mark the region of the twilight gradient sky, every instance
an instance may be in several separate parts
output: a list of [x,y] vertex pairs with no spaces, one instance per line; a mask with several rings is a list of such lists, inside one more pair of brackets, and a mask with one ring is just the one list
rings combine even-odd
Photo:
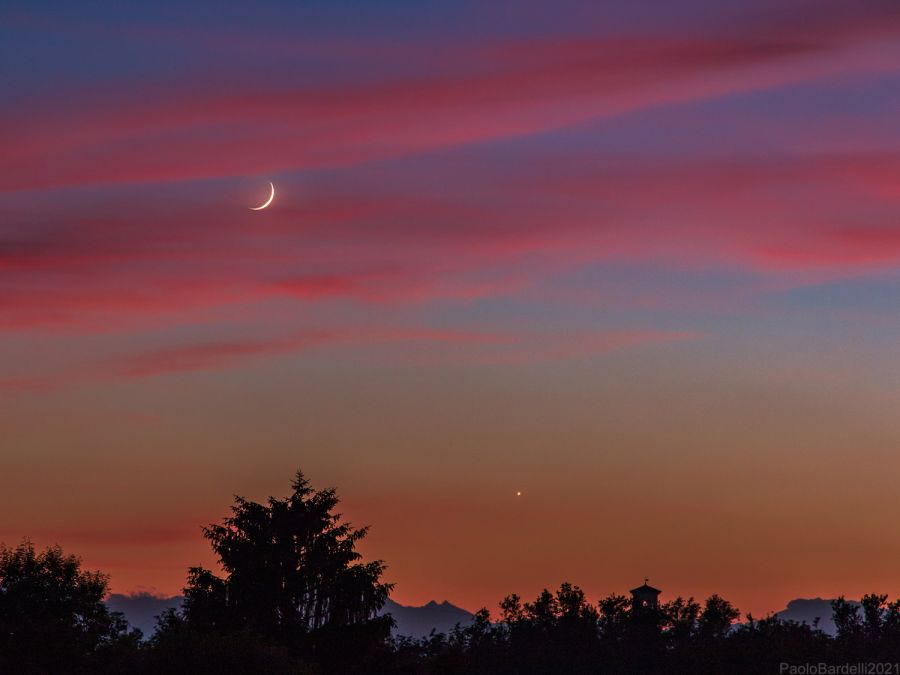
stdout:
[[[254,499],[285,492],[298,465],[318,486],[338,485],[350,520],[373,526],[365,554],[386,559],[401,603],[446,598],[469,609],[571,579],[595,597],[651,579],[666,595],[723,593],[745,611],[766,612],[797,596],[900,592],[900,495],[900,2],[882,1],[386,2],[322,0],[229,6],[222,3],[4,3],[0,26],[0,541],[58,542],[111,574],[113,590],[179,591],[188,565],[212,562],[198,526],[224,516],[235,492]],[[279,192],[267,211],[247,210],[264,199],[271,179]]]

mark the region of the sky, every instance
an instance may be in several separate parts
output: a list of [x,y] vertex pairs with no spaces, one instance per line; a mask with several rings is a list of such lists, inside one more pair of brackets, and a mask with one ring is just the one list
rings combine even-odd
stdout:
[[[755,615],[781,609],[790,598],[900,592],[899,496],[900,435],[900,4],[876,1],[407,2],[329,1],[242,3],[4,2],[0,22],[0,541],[61,545],[109,574],[114,592],[177,593],[190,565],[215,563],[199,527],[226,517],[234,494],[257,500],[286,493],[298,467],[317,487],[337,486],[346,519],[372,527],[362,552],[386,560],[395,600],[409,605],[445,599],[472,610],[571,580],[595,599],[639,585],[646,576],[667,598],[719,593]],[[277,193],[268,209],[251,211],[268,197],[270,180]]]

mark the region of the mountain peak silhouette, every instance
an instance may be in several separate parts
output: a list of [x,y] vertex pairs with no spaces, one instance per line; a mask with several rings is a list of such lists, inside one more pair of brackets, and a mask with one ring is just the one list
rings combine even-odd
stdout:
[[[826,633],[832,636],[836,634],[836,628],[832,616],[831,599],[824,599],[820,597],[814,598],[797,598],[788,602],[785,609],[775,613],[779,619],[795,621],[812,625],[818,620],[818,627]],[[852,605],[860,605],[857,601],[849,600]]]
[[[428,636],[432,630],[439,633],[447,633],[453,630],[457,623],[464,626],[472,622],[473,614],[445,600],[439,602],[432,600],[421,606],[406,606],[389,599],[378,614],[391,614],[396,623],[394,634],[417,638]],[[131,625],[141,630],[148,639],[155,631],[156,617],[167,609],[180,607],[183,600],[182,596],[163,597],[145,593],[111,594],[106,601],[111,610],[122,612]]]
[[445,600],[439,603],[433,600],[421,606],[406,606],[389,599],[380,613],[385,614],[391,614],[396,623],[394,634],[412,637],[424,637],[430,634],[432,630],[438,633],[447,633],[453,630],[457,623],[464,626],[470,623],[473,619],[473,613],[456,606]]

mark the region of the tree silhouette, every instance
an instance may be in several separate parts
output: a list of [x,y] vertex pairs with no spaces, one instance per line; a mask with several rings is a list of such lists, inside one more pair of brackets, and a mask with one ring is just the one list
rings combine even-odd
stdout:
[[82,570],[80,558],[66,554],[57,545],[38,553],[28,539],[13,549],[0,544],[0,672],[70,672],[93,663],[99,670],[101,662],[113,660],[115,648],[132,649],[140,639],[140,631],[129,633],[127,625],[121,614],[110,612],[102,601],[108,590],[108,577],[102,573]]
[[857,639],[862,632],[862,623],[857,606],[845,600],[844,596],[842,595],[831,602],[833,617],[837,633],[837,638],[842,641],[852,641]]
[[676,644],[688,641],[695,636],[697,629],[700,612],[700,605],[691,597],[686,600],[680,596],[672,601],[663,605],[661,609],[669,641]]
[[698,634],[701,639],[713,640],[724,638],[732,628],[733,624],[740,617],[740,612],[728,601],[715,593],[705,601],[704,607],[698,618]]
[[210,542],[224,572],[223,578],[201,567],[190,568],[182,617],[192,629],[207,631],[229,631],[248,630],[261,637],[286,645],[308,658],[322,659],[327,652],[329,659],[358,654],[385,644],[393,621],[388,616],[376,617],[392,586],[381,581],[385,566],[382,561],[363,563],[355,545],[367,534],[367,528],[354,528],[333,511],[339,502],[334,489],[314,490],[299,470],[292,484],[292,493],[282,500],[271,496],[264,505],[236,496],[231,515],[221,523],[204,528],[204,535]]
[[857,604],[841,597],[831,603],[837,636],[826,635],[818,626],[782,620],[775,615],[736,624],[740,612],[720,595],[711,595],[703,604],[680,597],[660,605],[610,594],[593,605],[578,586],[563,582],[555,592],[545,589],[531,602],[511,594],[502,600],[496,621],[485,608],[477,612],[472,623],[419,639],[390,637],[391,617],[378,615],[392,586],[381,581],[385,567],[381,561],[363,563],[356,547],[367,531],[341,521],[335,490],[314,490],[299,471],[286,499],[269,498],[263,505],[236,496],[230,517],[203,530],[221,564],[220,573],[195,566],[189,572],[183,609],[165,611],[148,643],[103,604],[108,581],[103,573],[82,570],[80,560],[54,546],[39,554],[27,540],[15,549],[0,545],[0,673],[84,673],[179,674],[256,673],[302,675],[554,675],[691,673],[701,675],[781,672],[782,664],[895,662],[900,654],[900,601],[881,594],[867,594]]

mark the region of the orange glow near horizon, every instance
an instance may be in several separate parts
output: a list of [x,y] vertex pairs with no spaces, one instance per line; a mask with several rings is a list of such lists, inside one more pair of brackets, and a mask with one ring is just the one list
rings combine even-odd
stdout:
[[0,71],[4,102],[0,120],[0,541],[61,545],[110,575],[115,592],[179,593],[190,565],[215,563],[199,528],[226,516],[234,493],[256,500],[285,494],[298,467],[316,487],[337,487],[348,519],[372,527],[362,550],[386,561],[397,601],[414,604],[446,599],[469,610],[571,581],[596,599],[651,578],[667,598],[720,594],[756,616],[779,610],[792,598],[900,592],[900,541],[888,535],[900,516],[900,367],[900,4],[784,8],[784,3],[643,3],[523,2],[501,12],[494,3],[317,3],[279,3],[273,13],[232,7],[212,18],[192,4],[132,3],[102,12],[83,3],[0,12],[0,42],[11,66]]

